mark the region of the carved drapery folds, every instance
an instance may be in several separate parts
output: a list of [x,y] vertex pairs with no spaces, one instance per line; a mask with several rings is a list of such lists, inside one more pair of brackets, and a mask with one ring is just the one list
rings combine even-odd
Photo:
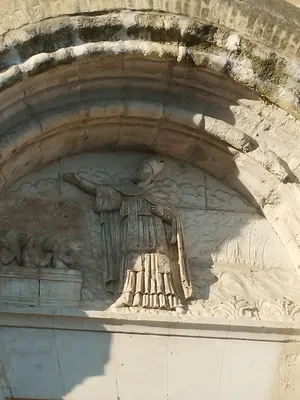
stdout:
[[182,302],[190,297],[192,292],[188,268],[187,256],[184,243],[184,233],[178,213],[167,201],[155,184],[154,179],[163,169],[164,161],[153,158],[147,158],[140,163],[132,180],[118,184],[98,185],[75,174],[69,173],[65,174],[64,179],[95,197],[95,203],[94,212],[98,214],[102,232],[101,241],[104,270],[104,285],[107,291],[121,295],[114,306],[118,307],[135,307],[152,308],[173,310],[182,307]]

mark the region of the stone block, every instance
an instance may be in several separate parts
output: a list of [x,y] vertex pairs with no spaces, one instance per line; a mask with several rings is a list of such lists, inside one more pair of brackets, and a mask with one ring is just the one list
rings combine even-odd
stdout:
[[71,307],[79,305],[81,297],[82,275],[81,271],[72,270],[47,269],[43,268],[39,269],[35,268],[15,267],[4,267],[0,269],[1,288],[0,295],[0,302],[18,305],[51,305]]

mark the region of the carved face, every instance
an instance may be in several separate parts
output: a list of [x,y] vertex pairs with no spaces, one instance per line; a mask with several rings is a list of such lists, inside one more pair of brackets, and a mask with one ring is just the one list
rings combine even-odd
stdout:
[[4,247],[5,248],[9,248],[9,244],[7,239],[5,238],[1,238],[0,241],[0,248]]
[[150,159],[150,157],[143,160],[142,161],[138,166],[136,170],[135,175],[134,181],[137,183],[145,182],[149,181],[152,182],[157,175],[161,172],[164,167],[164,161],[162,160],[151,157]]
[[43,243],[43,249],[45,252],[49,252],[50,253],[55,251],[56,245],[54,240],[47,238],[49,239],[45,239]]
[[22,234],[21,234],[19,238],[19,242],[21,247],[23,247],[27,244],[29,243],[33,243],[34,242],[34,238],[33,237],[30,233],[26,232]]

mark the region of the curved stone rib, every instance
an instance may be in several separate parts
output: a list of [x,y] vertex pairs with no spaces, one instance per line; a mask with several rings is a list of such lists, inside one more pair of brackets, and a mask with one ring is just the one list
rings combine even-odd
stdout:
[[[298,118],[300,111],[299,101],[294,89],[298,87],[297,64],[294,60],[289,61],[289,55],[283,55],[280,50],[272,47],[276,44],[269,45],[257,43],[257,37],[253,38],[224,26],[210,24],[181,16],[140,11],[140,12],[111,13],[92,17],[88,16],[64,17],[43,21],[36,25],[29,26],[19,31],[12,31],[3,43],[0,59],[0,69],[4,70],[17,64],[25,75],[35,75],[62,64],[68,64],[79,58],[94,54],[124,54],[135,53],[147,58],[163,58],[178,63],[191,65],[214,71],[228,77],[254,90],[262,96],[279,105]],[[20,72],[15,69],[5,76],[1,87],[6,88],[21,79]]]

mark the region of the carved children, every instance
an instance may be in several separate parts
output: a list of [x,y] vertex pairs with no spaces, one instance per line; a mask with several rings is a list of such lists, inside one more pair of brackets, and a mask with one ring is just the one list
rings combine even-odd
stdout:
[[19,238],[20,252],[21,257],[20,258],[21,262],[21,266],[29,268],[38,268],[40,265],[40,254],[35,242],[37,241],[35,239],[30,233],[26,232],[22,234],[21,234]]
[[18,259],[17,251],[16,253],[15,250],[6,237],[4,237],[0,239],[0,266],[4,266],[13,265],[17,266],[20,262]]
[[49,268],[64,269],[73,268],[75,264],[74,258],[71,250],[63,251],[60,245],[54,240],[50,238],[44,239],[42,243],[37,241],[35,237],[30,232],[25,232],[19,235],[18,239],[14,244],[10,243],[6,237],[0,238],[0,267],[11,265],[29,268]]
[[46,238],[43,243],[42,248],[45,257],[41,260],[40,265],[43,268],[47,268],[66,269],[74,267],[74,261],[71,256],[70,251],[64,252],[60,248],[59,244],[50,238]]
[[54,268],[55,261],[56,257],[56,249],[55,242],[48,238],[46,239],[45,239],[42,245],[43,257],[43,258],[40,263],[40,267],[45,268]]
[[66,252],[60,251],[58,254],[57,260],[56,261],[55,268],[59,269],[63,269],[74,268],[75,264],[75,262],[72,256],[71,251],[72,250],[67,250]]

